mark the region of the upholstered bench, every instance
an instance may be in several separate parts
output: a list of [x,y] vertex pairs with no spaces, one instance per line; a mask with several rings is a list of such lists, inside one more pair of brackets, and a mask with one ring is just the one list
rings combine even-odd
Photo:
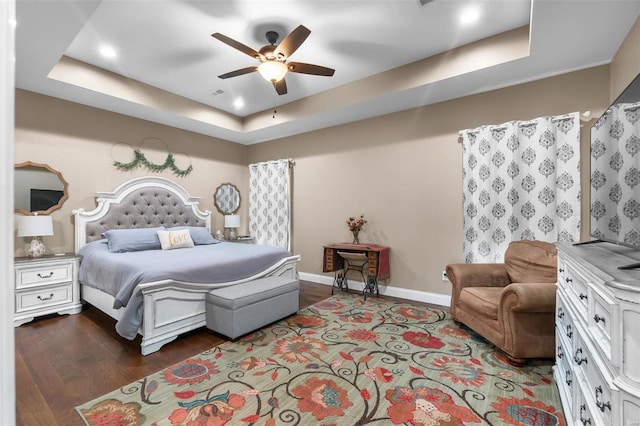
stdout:
[[208,329],[234,339],[299,311],[299,280],[287,277],[272,276],[241,284],[233,285],[212,290],[207,294],[206,303],[206,325]]

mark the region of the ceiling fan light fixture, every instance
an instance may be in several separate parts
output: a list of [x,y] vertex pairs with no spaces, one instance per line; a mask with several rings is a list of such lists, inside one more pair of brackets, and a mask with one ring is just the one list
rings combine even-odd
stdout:
[[269,82],[274,83],[280,81],[286,74],[288,70],[287,66],[284,63],[272,60],[268,60],[258,65],[258,71],[263,78]]

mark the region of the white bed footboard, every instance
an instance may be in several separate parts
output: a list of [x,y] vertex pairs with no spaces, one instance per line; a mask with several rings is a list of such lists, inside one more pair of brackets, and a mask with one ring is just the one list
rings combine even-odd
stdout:
[[[187,225],[211,227],[211,211],[199,211],[197,197],[190,196],[186,190],[175,182],[156,176],[131,179],[122,184],[113,192],[102,192],[97,194],[97,208],[91,211],[80,209],[74,210],[76,252],[87,243],[100,238],[101,233],[109,229],[120,228]],[[206,295],[211,289],[250,281],[270,276],[285,276],[297,279],[296,265],[301,256],[295,255],[283,259],[268,269],[245,279],[230,282],[211,284],[199,284],[166,280],[139,285],[143,293],[142,324],[137,333],[142,334],[141,353],[145,355],[155,352],[165,344],[174,340],[181,334],[206,325]],[[122,318],[124,309],[113,309],[114,297],[98,289],[82,285],[81,292],[82,299],[118,321]],[[147,213],[151,208],[152,214]]]
[[152,353],[160,349],[163,345],[172,341],[180,334],[202,327],[206,325],[206,295],[212,289],[246,282],[270,276],[285,276],[291,278],[297,278],[296,263],[300,260],[300,256],[293,256],[283,259],[274,266],[260,274],[241,280],[225,283],[202,285],[170,281],[142,284],[144,310],[141,334],[143,338],[141,345],[143,356]]

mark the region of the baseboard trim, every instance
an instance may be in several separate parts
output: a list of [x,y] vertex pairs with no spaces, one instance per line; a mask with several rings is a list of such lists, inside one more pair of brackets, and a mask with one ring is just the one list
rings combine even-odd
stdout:
[[[381,295],[400,298],[412,301],[417,301],[445,307],[450,307],[451,301],[451,296],[447,295],[395,287],[384,285],[379,285],[379,291]],[[302,272],[299,272],[299,279],[330,286],[333,284],[333,277]],[[362,291],[365,283],[349,279],[349,288],[355,290]]]

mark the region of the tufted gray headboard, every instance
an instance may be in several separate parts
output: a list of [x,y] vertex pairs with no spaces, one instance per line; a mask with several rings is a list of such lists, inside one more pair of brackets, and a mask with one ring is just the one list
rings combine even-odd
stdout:
[[97,193],[97,209],[87,212],[79,208],[73,211],[75,218],[75,246],[76,252],[86,243],[99,239],[104,231],[111,229],[122,229],[167,226],[201,226],[211,228],[211,211],[201,211],[198,206],[198,198],[190,196],[183,187],[172,181],[159,177],[152,176],[133,179],[120,185],[114,192]]

